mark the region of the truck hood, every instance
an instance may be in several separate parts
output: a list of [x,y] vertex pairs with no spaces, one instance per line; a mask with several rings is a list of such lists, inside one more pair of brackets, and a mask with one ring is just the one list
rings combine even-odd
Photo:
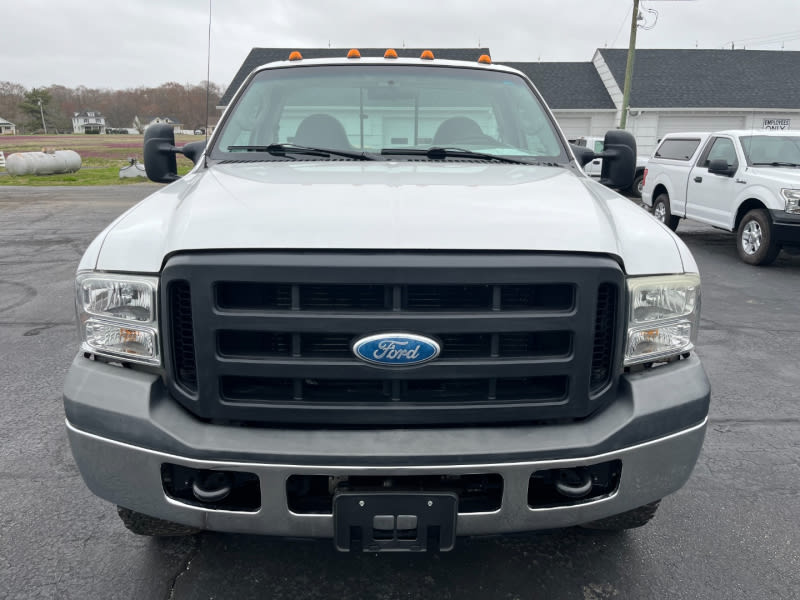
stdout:
[[683,273],[680,245],[675,236],[637,205],[568,168],[486,163],[393,161],[389,162],[289,161],[277,162],[219,164],[195,171],[143,200],[106,229],[91,246],[80,268],[157,274],[170,253],[198,250],[303,249],[424,250],[491,250],[599,253],[618,257],[628,274]]
[[789,187],[800,188],[800,168],[790,167],[748,167],[747,172],[764,180],[770,181],[781,187]]

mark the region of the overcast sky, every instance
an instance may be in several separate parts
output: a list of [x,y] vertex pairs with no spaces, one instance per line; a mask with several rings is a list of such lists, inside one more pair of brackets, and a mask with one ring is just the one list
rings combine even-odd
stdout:
[[[590,61],[596,47],[627,47],[633,0],[211,0],[211,80],[226,87],[252,47],[416,47],[490,47],[494,61]],[[120,89],[156,85],[166,82],[197,83],[206,78],[209,0],[9,0],[3,3],[0,42],[0,79],[30,87],[54,84]],[[762,50],[800,50],[800,0],[642,0],[642,7],[656,10],[658,15],[642,10],[646,23],[655,27],[638,31],[638,48],[693,48],[716,49],[732,45]]]

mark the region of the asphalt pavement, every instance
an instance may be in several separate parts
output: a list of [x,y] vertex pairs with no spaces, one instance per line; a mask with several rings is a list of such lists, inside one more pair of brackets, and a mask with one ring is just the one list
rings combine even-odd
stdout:
[[800,599],[800,312],[796,306],[800,283],[800,257],[783,253],[771,268],[749,267],[738,260],[731,234],[683,221],[678,230],[700,264],[703,285],[702,325],[698,349],[712,384],[711,417],[703,453],[690,481],[682,490],[664,500],[654,521],[642,529],[619,534],[601,534],[575,529],[503,538],[460,540],[453,552],[429,555],[347,555],[335,553],[330,541],[293,541],[214,533],[162,541],[134,536],[123,527],[112,506],[87,491],[73,462],[65,436],[61,392],[64,376],[78,346],[72,297],[74,272],[84,248],[108,223],[158,186],[145,184],[102,188],[0,188],[0,521],[0,598],[150,599],[227,598],[339,598],[657,599]]

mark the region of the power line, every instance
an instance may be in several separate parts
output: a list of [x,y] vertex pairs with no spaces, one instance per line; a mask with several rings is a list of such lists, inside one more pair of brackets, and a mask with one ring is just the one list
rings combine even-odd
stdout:
[[[785,36],[800,36],[800,30],[796,30],[788,32],[775,34],[764,35],[738,39],[728,41],[727,44],[733,43],[748,42],[754,40],[758,40],[778,38],[781,38]],[[781,41],[780,39],[777,40]]]
[[632,11],[632,7],[628,10],[627,10],[618,30],[611,45],[612,49],[614,47],[619,36],[623,28],[628,20],[628,14],[629,16],[631,9]]

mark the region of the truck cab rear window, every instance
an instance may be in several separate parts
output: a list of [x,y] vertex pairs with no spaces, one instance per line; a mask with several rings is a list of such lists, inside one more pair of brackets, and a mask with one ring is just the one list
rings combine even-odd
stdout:
[[690,160],[700,143],[700,139],[668,139],[664,140],[658,148],[655,154],[655,158],[660,158],[686,161]]

